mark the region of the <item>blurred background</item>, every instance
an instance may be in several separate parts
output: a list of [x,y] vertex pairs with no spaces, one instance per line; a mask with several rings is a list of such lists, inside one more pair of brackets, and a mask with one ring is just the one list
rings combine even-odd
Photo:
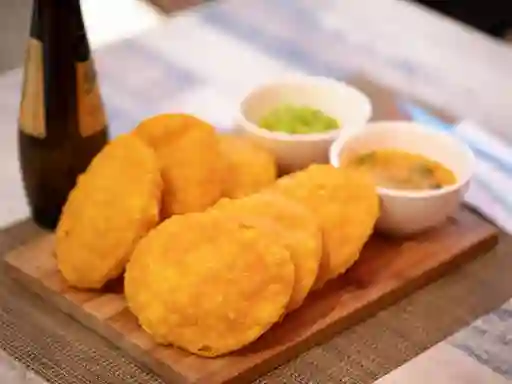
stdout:
[[[215,0],[82,0],[82,6],[91,44],[94,48],[122,37],[126,37],[135,34],[156,24],[168,14],[180,9],[196,5],[202,2]],[[501,39],[512,42],[512,0],[407,0],[418,2],[431,9],[461,21],[487,34],[492,38]],[[32,0],[0,0],[0,72],[21,66],[23,57],[29,22]],[[357,0],[339,0],[343,1],[359,1]]]

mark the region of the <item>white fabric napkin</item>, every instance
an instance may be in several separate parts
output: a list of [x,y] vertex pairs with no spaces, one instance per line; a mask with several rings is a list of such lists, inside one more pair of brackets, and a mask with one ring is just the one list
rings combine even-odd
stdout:
[[496,137],[472,121],[464,121],[454,126],[453,134],[468,144],[473,151],[477,159],[477,164],[470,188],[465,197],[466,203],[471,206],[508,233],[512,234],[512,148]]

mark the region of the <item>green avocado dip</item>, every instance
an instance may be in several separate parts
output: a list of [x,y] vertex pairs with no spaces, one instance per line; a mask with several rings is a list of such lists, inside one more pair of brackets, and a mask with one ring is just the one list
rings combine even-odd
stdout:
[[306,106],[282,105],[272,110],[262,117],[259,122],[259,126],[270,131],[298,134],[319,133],[333,130],[339,128],[339,124],[336,120],[317,109]]

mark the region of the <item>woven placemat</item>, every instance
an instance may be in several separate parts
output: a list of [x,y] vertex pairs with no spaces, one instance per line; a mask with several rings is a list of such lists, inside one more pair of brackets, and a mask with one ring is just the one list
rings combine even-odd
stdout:
[[[370,383],[382,376],[469,323],[473,320],[499,306],[512,296],[512,281],[510,277],[512,262],[506,250],[512,247],[512,238],[503,234],[497,248],[368,320],[342,333],[324,345],[314,348],[290,362],[259,379],[257,383]],[[4,266],[0,262],[0,347],[16,359],[51,383],[61,384],[76,383],[163,383],[160,379],[143,367],[138,365],[107,341],[82,326],[66,315],[58,311],[5,275]],[[0,254],[4,255],[13,248],[44,233],[30,221],[24,221],[0,232]]]

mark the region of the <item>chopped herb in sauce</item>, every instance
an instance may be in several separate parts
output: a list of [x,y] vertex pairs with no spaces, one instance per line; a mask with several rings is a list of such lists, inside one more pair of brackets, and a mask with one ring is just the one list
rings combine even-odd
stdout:
[[381,149],[373,151],[361,153],[351,158],[342,164],[344,166],[362,169],[368,172],[373,176],[376,183],[384,188],[407,190],[417,190],[438,189],[456,182],[455,174],[439,162],[428,158],[422,155],[394,149]]
[[435,177],[434,172],[435,172],[433,168],[428,164],[422,163],[420,162],[415,164],[412,168],[412,172],[416,172],[419,176],[424,177],[431,178]]
[[356,163],[359,165],[365,165],[370,163],[375,159],[375,155],[374,152],[367,152],[357,156],[354,161]]

